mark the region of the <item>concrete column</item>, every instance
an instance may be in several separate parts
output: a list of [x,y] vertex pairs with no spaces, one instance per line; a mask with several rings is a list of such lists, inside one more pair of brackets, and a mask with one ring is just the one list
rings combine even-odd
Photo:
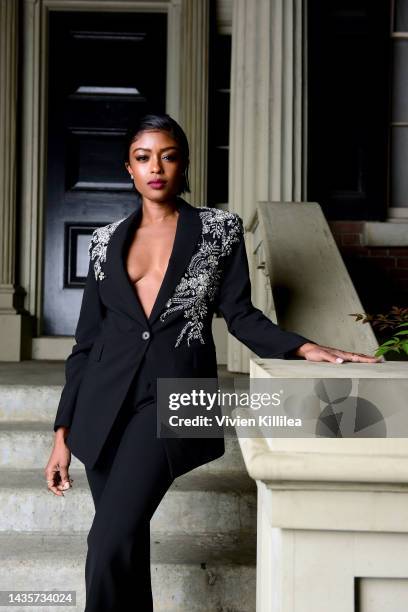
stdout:
[[[305,0],[233,0],[231,88],[229,196],[229,209],[239,213],[246,224],[256,207],[258,201],[299,201],[305,198],[305,173],[304,169],[305,145],[305,71],[303,66],[305,53]],[[230,336],[228,352],[228,369],[236,371],[248,371],[249,350]]]
[[0,0],[0,73],[2,77],[2,84],[0,91],[0,249],[0,360],[18,361],[26,355],[23,345],[23,328],[27,323],[26,317],[22,314],[24,291],[16,285],[16,186],[17,144],[16,140],[17,126],[18,39],[18,3],[7,0]]
[[189,173],[191,193],[182,195],[186,200],[193,204],[200,205],[206,205],[207,191],[207,152],[208,130],[208,72],[209,50],[209,30],[210,4],[209,0],[183,0],[182,7],[182,42],[181,65],[181,124],[187,135],[190,147],[190,168]]

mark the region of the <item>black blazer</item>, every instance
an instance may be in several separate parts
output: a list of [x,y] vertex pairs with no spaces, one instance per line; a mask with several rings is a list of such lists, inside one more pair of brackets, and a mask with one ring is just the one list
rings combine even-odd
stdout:
[[[151,314],[148,320],[126,271],[125,258],[142,216],[142,202],[138,201],[135,211],[126,217],[95,230],[89,246],[89,268],[75,335],[76,343],[65,363],[66,380],[59,403],[53,431],[62,425],[71,428],[65,441],[73,454],[90,469],[95,465],[133,380],[141,365],[148,360],[149,370],[156,377],[204,377],[217,378],[217,362],[212,330],[212,321],[215,308],[222,314],[231,333],[260,357],[289,357],[291,352],[310,339],[282,329],[251,304],[251,289],[242,218],[237,214],[208,207],[194,207],[178,196],[179,214],[172,254]],[[170,468],[174,477],[220,456],[226,451],[222,438],[163,438]]]

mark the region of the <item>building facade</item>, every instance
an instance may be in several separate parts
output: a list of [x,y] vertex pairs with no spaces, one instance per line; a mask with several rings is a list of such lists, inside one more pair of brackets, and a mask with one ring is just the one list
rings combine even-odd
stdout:
[[366,311],[383,312],[393,305],[406,306],[408,294],[408,205],[405,164],[408,145],[407,130],[408,2],[403,0],[357,1],[335,0],[59,0],[0,0],[1,53],[0,58],[1,185],[0,214],[0,359],[5,362],[26,359],[64,359],[70,351],[87,269],[87,246],[93,229],[131,213],[134,195],[122,160],[121,145],[126,125],[133,114],[150,111],[167,112],[180,123],[188,136],[191,154],[189,200],[192,204],[216,206],[238,212],[246,222],[261,201],[290,202],[315,201],[321,205]]

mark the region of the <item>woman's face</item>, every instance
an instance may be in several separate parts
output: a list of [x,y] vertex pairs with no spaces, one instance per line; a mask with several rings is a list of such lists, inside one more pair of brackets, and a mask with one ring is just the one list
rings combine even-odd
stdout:
[[181,153],[180,147],[167,131],[153,130],[147,130],[140,133],[129,148],[129,162],[124,165],[133,178],[135,186],[144,199],[161,202],[174,198],[180,189],[185,165]]

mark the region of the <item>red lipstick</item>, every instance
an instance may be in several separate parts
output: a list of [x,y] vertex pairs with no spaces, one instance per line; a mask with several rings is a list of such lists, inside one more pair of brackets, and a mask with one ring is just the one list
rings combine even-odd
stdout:
[[151,187],[155,189],[159,189],[163,188],[166,183],[167,182],[160,179],[156,179],[158,180],[153,180],[148,182],[148,183]]

